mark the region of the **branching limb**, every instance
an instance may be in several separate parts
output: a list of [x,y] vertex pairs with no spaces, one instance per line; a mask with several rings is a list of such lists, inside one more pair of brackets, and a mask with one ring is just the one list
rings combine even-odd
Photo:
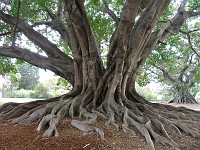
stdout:
[[106,1],[107,0],[103,0],[103,3],[105,7],[107,13],[116,23],[117,25],[118,23],[120,19],[121,18],[118,18],[116,14],[115,15],[114,11],[111,10],[108,5]]
[[[30,26],[32,27],[36,27],[41,25],[45,25],[50,26],[51,24],[51,22],[47,21],[39,21],[41,22],[37,22]],[[9,32],[1,33],[0,32],[0,37],[3,36],[9,35],[12,34],[12,31],[7,31]],[[16,33],[21,32],[19,29],[16,29]]]
[[[184,2],[180,5],[179,10],[172,19],[171,19],[158,31],[152,33],[151,36],[151,37],[144,50],[141,56],[140,55],[141,60],[137,61],[139,62],[136,73],[137,72],[138,72],[142,66],[143,66],[146,59],[150,54],[153,49],[161,42],[162,42],[170,36],[175,33],[179,32],[181,27],[186,20],[191,17],[195,16],[200,15],[200,13],[199,11],[195,12],[186,12],[184,6],[185,8],[185,1],[182,1]],[[181,11],[182,9],[183,13],[181,13]]]
[[[197,56],[200,57],[200,55],[197,52],[193,46],[192,42],[191,42],[191,36],[190,36],[190,33],[194,32],[199,30],[193,30],[193,31],[186,32],[186,31],[180,30],[180,32],[187,35],[187,37],[190,46],[192,50]],[[199,29],[200,30],[200,29]]]
[[[116,50],[118,50],[116,46],[119,45],[121,45],[125,50],[126,51],[128,44],[127,46],[129,39],[130,41],[130,36],[132,28],[135,22],[135,17],[136,19],[137,15],[141,2],[141,0],[138,0],[133,2],[128,0],[124,6],[123,10],[122,15],[119,22],[115,32],[114,33],[113,38],[112,36],[112,41],[110,41],[110,49],[108,53],[108,66],[110,66],[111,61],[116,59],[116,57],[115,56],[118,51]],[[119,43],[120,42],[122,43]]]
[[170,76],[168,71],[165,69],[159,66],[153,66],[156,68],[160,70],[161,71],[162,71],[164,78],[165,78],[173,82],[174,84],[176,82],[175,78],[174,80],[173,77]]
[[193,61],[194,56],[193,58],[194,55],[192,53],[189,57],[188,55],[188,58],[186,58],[183,64],[184,64],[182,70],[181,68],[180,74],[178,78],[179,81],[183,82],[183,75],[186,75],[186,71],[191,65]]
[[[29,63],[41,68],[46,69],[44,70],[48,69],[52,71],[56,74],[61,76],[69,81],[73,86],[74,80],[73,75],[74,73],[72,67],[73,69],[73,61],[69,56],[68,60],[64,60],[67,62],[63,62],[58,60],[50,61],[50,58],[46,57],[36,53],[30,51],[30,50],[17,47],[11,47],[7,46],[5,47],[0,47],[0,55],[3,56],[14,58],[16,58],[27,61]],[[71,69],[66,69],[66,68],[70,68]]]
[[192,12],[188,12],[189,17],[193,17],[198,16],[200,15],[200,11],[193,12],[192,10]]
[[68,56],[65,54],[59,49],[58,49],[56,45],[51,42],[45,37],[41,34],[33,29],[30,25],[23,20],[19,18],[13,17],[7,14],[5,14],[1,9],[0,11],[0,17],[2,20],[10,25],[15,26],[18,19],[18,29],[31,41],[42,49],[43,49],[47,56],[52,57],[59,57],[64,58],[68,60],[69,60]]

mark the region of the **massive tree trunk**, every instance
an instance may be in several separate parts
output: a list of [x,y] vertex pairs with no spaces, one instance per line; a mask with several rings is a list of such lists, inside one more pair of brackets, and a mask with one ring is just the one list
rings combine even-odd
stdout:
[[[129,132],[134,134],[133,127],[137,129],[145,138],[150,148],[155,149],[153,141],[154,140],[163,144],[167,144],[175,148],[178,146],[170,137],[165,129],[164,125],[169,125],[177,130],[177,133],[185,132],[195,137],[200,137],[200,133],[196,129],[191,129],[177,122],[176,119],[185,119],[200,120],[200,113],[188,110],[183,113],[181,107],[180,109],[148,102],[135,92],[135,74],[143,63],[152,49],[161,41],[162,41],[170,35],[168,31],[176,25],[177,17],[173,18],[168,24],[160,30],[153,32],[153,29],[161,15],[170,2],[170,0],[160,0],[150,1],[144,5],[141,0],[131,1],[133,0],[127,0],[120,19],[117,23],[117,27],[111,38],[106,68],[104,68],[99,53],[99,48],[89,23],[83,1],[77,0],[65,1],[67,23],[68,27],[70,46],[73,53],[73,71],[65,71],[63,67],[68,67],[71,63],[67,64],[65,60],[71,62],[71,58],[63,57],[58,53],[52,54],[48,53],[49,56],[56,55],[58,59],[63,62],[64,66],[58,64],[52,63],[50,68],[59,65],[60,69],[60,73],[65,72],[75,76],[72,81],[74,90],[62,96],[49,100],[30,102],[22,104],[11,103],[5,104],[0,107],[0,120],[11,119],[11,123],[24,124],[30,124],[39,121],[37,130],[40,131],[47,129],[43,136],[59,136],[56,126],[66,117],[73,117],[78,116],[83,121],[77,120],[73,120],[71,125],[85,132],[97,132],[104,140],[104,135],[102,130],[90,125],[96,121],[98,117],[107,119],[107,123],[116,126],[117,128],[121,127],[124,132]],[[136,18],[143,7],[145,7],[138,20]],[[9,16],[4,20],[9,22]],[[5,15],[1,11],[1,16],[6,17]],[[23,20],[19,25],[23,26]],[[178,13],[179,17],[183,13]],[[30,63],[36,63],[29,60]],[[25,30],[23,27],[21,30]]]

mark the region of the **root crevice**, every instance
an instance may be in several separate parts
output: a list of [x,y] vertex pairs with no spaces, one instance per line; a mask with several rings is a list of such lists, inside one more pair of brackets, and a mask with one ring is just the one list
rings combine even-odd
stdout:
[[[57,137],[59,134],[57,127],[62,122],[64,118],[68,117],[73,118],[79,116],[79,120],[72,120],[71,123],[72,126],[86,133],[94,133],[98,135],[101,139],[105,140],[105,136],[103,130],[92,125],[99,120],[97,118],[105,119],[108,125],[115,126],[119,132],[121,128],[125,133],[132,134],[133,138],[137,136],[135,131],[137,130],[145,139],[150,149],[155,150],[155,143],[160,143],[164,145],[168,145],[174,148],[178,148],[178,144],[175,142],[166,129],[166,125],[167,126],[172,128],[179,134],[185,133],[192,136],[196,138],[200,138],[200,134],[199,130],[193,128],[189,128],[184,124],[180,121],[197,121],[200,117],[200,113],[192,110],[186,109],[184,114],[184,108],[175,108],[167,105],[155,104],[151,104],[149,103],[145,104],[132,101],[124,97],[119,104],[115,99],[115,97],[110,96],[106,97],[113,100],[107,100],[98,105],[96,110],[96,106],[92,108],[95,99],[91,91],[86,90],[86,92],[84,92],[75,97],[63,97],[59,99],[51,101],[33,102],[29,103],[19,104],[12,103],[6,104],[0,107],[0,120],[11,119],[11,123],[22,124],[30,124],[35,122],[39,122],[37,129],[38,133],[40,131],[46,130],[43,135],[44,137],[53,136]],[[18,114],[20,111],[21,115]],[[16,111],[13,115],[12,113]]]

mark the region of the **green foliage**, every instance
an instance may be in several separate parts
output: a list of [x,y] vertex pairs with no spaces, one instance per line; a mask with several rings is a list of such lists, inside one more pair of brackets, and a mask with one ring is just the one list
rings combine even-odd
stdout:
[[39,68],[37,68],[26,63],[18,65],[18,69],[21,76],[19,80],[19,89],[22,89],[33,90],[39,79]]
[[[187,62],[182,62],[190,57],[189,55],[192,51],[186,42],[187,36],[185,35],[179,35],[177,34],[165,41],[163,41],[171,46],[165,46],[164,44],[160,44],[156,52],[155,50],[146,64],[146,68],[153,68],[153,71],[157,73],[156,75],[149,72],[142,73],[137,79],[138,84],[142,86],[146,85],[150,82],[148,78],[152,78],[156,80],[161,81],[166,84],[173,85],[163,78],[162,73],[151,66],[152,65],[161,65],[169,71],[169,74],[175,78],[179,75],[179,70],[181,69],[181,65],[187,64]],[[108,50],[109,40],[116,24],[115,23],[106,12],[106,9],[102,1],[94,0],[89,0],[85,2],[85,4],[87,13],[89,21],[90,22],[95,36],[97,40],[103,51],[104,56]],[[38,22],[47,22],[52,20],[50,13],[55,14],[57,10],[57,3],[53,0],[47,0],[49,1],[41,0],[25,0],[21,1],[20,12],[19,16],[31,25],[33,25]],[[56,32],[46,25],[43,25],[39,27],[34,27],[35,30],[47,37],[49,40],[54,42],[62,50],[69,55],[72,55],[69,48]],[[4,58],[0,58],[0,74],[8,74],[11,76],[12,80],[16,82],[18,80],[18,76],[14,76],[17,72],[15,68],[16,64],[12,64],[10,59]],[[174,14],[177,8],[177,4],[171,3],[167,10],[163,14],[157,25],[154,30],[160,29]],[[25,74],[21,77],[19,87],[21,89],[34,89],[37,82],[36,80],[32,82],[32,77],[30,80],[31,75],[29,73],[28,69],[23,69],[26,70]],[[115,12],[118,17],[120,17],[122,7],[125,2],[124,0],[106,0],[107,6]],[[30,42],[25,42],[27,40],[23,34],[17,32],[16,39],[18,45],[21,40],[23,44],[20,43],[20,47],[25,47],[25,45],[32,48],[36,51],[40,53],[43,51],[39,48],[31,45]],[[2,9],[7,13],[13,16],[17,16],[18,8],[18,0],[13,0],[9,6]],[[0,29],[1,33],[12,32],[14,27],[0,21]],[[195,33],[191,33],[192,44],[195,49],[199,48],[200,38],[199,40],[200,35]],[[192,29],[199,29],[200,23],[197,21],[196,23],[192,24],[188,22],[184,25],[183,30],[188,31]],[[188,11],[196,7],[195,12],[198,8],[199,4],[199,0],[188,0]],[[8,34],[8,35],[1,39],[5,45],[10,45],[12,41],[12,34]],[[71,89],[70,84],[62,79],[58,80],[58,85]],[[200,81],[200,70],[199,67],[193,80],[196,82]],[[66,20],[63,16],[62,23],[66,26]],[[194,65],[192,65],[188,70],[194,67],[197,62],[198,61],[194,61]],[[36,74],[34,80],[38,78]],[[26,76],[26,82],[23,76]],[[103,63],[105,64],[106,59],[102,59],[105,61]],[[17,64],[22,62],[16,61]],[[23,66],[21,63],[19,66]],[[33,73],[37,74],[37,71]]]
[[150,101],[156,101],[157,99],[157,94],[156,93],[151,91],[149,88],[149,86],[140,86],[137,82],[136,87],[136,91],[143,97],[147,100]]
[[5,80],[2,87],[2,96],[5,97],[9,97],[9,94],[10,96],[12,92],[17,89],[18,85],[18,82],[19,74],[13,74],[13,78],[12,75],[6,76],[4,76],[4,80]]
[[139,85],[140,86],[145,86],[150,83],[150,80],[147,73],[146,72],[142,72],[139,76],[138,75],[136,81]]
[[57,82],[57,86],[62,87],[67,90],[72,90],[72,87],[70,83],[66,80],[62,78],[59,78]]
[[13,63],[12,63],[10,58],[2,57],[0,57],[0,65],[1,63],[0,68],[0,75],[4,75],[3,76],[10,74],[14,74],[17,73],[16,65]]
[[[86,5],[86,7],[88,18],[96,38],[99,44],[99,47],[102,44],[108,44],[110,38],[114,30],[115,24],[115,22],[110,18],[108,14],[106,14],[105,7],[101,1],[91,0],[89,0]],[[112,1],[108,1],[106,2],[112,3]]]
[[33,98],[38,98],[42,99],[51,98],[52,96],[52,95],[48,93],[48,88],[43,85],[44,84],[38,83],[35,88],[34,90],[35,91],[31,93],[30,97]]
[[[188,86],[188,88],[191,88],[189,84],[193,82],[194,84],[191,86],[195,86],[195,84],[199,83],[200,79],[200,67],[199,58],[193,51],[190,44],[188,42],[188,37],[184,34],[177,34],[173,36],[172,36],[164,42],[168,45],[160,44],[157,48],[157,49],[153,51],[149,58],[146,62],[145,67],[144,67],[148,74],[149,78],[167,85],[172,88],[166,90],[173,91],[171,94],[177,92],[175,88],[175,86],[179,85],[180,86]],[[200,48],[200,42],[199,35],[200,37],[200,32],[194,32],[196,33],[191,32],[190,35],[193,46],[194,49],[198,49],[199,46]],[[196,30],[195,25],[194,23],[193,25],[187,26],[189,25],[184,25],[183,29],[185,32],[189,32],[191,30]],[[161,68],[165,70],[170,77],[176,81],[177,82],[174,82],[168,78],[165,77],[163,73],[160,68]],[[181,73],[183,73],[183,75],[182,82],[179,78]],[[191,74],[194,70],[195,68],[195,73],[193,78]],[[184,72],[183,69],[187,66],[188,66],[186,70]]]
[[[21,1],[20,8],[20,17],[26,19],[24,18],[29,19],[28,22],[39,21],[41,21],[41,19],[47,19],[48,16],[46,11],[47,9],[47,8],[55,12],[56,4],[54,1],[55,0],[42,1],[44,0],[37,0],[33,1],[31,0],[27,0],[25,1]],[[13,0],[12,3],[11,8],[9,10],[9,14],[12,14],[13,16],[17,16],[18,6],[18,0]]]
[[194,96],[196,96],[198,92],[199,94],[200,90],[200,86],[198,85],[191,88],[191,94]]
[[6,93],[4,93],[4,97],[7,98],[30,98],[31,91],[26,90],[22,89],[18,90],[10,91]]
[[157,100],[157,96],[154,94],[150,92],[148,92],[147,94],[146,92],[145,98],[146,100],[151,101],[156,101]]

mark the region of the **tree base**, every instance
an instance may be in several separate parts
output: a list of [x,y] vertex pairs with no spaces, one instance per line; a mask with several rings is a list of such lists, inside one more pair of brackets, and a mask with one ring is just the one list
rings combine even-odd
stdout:
[[98,118],[102,118],[107,120],[106,125],[113,125],[118,129],[122,129],[126,133],[136,134],[133,128],[135,128],[144,136],[147,143],[150,149],[155,149],[154,142],[163,144],[164,145],[168,145],[174,148],[178,148],[178,145],[173,141],[168,133],[165,128],[168,127],[174,128],[179,135],[183,132],[194,137],[200,138],[200,132],[196,129],[192,129],[186,126],[179,122],[181,120],[197,121],[200,120],[200,112],[195,111],[184,108],[176,108],[168,105],[154,104],[148,102],[144,104],[128,100],[129,99],[123,99],[123,104],[121,105],[114,103],[106,103],[106,100],[100,104],[97,108],[92,105],[91,100],[91,92],[87,92],[77,96],[73,98],[72,97],[68,98],[64,96],[50,100],[43,101],[39,101],[31,102],[23,104],[9,103],[5,104],[0,107],[0,120],[9,120],[13,123],[20,124],[30,124],[36,122],[40,123],[39,124],[36,131],[41,131],[46,130],[43,137],[53,136],[57,137],[59,134],[57,129],[57,125],[62,122],[64,118],[69,117],[74,118],[75,116],[79,116],[80,120],[72,120],[71,125],[86,133],[90,132],[96,133],[103,139],[105,139],[103,130],[93,126],[92,124],[96,122]]
[[188,95],[187,97],[176,95],[178,96],[176,96],[171,100],[168,102],[170,103],[185,104],[185,103],[192,104],[198,104],[198,103],[195,98],[191,95]]

